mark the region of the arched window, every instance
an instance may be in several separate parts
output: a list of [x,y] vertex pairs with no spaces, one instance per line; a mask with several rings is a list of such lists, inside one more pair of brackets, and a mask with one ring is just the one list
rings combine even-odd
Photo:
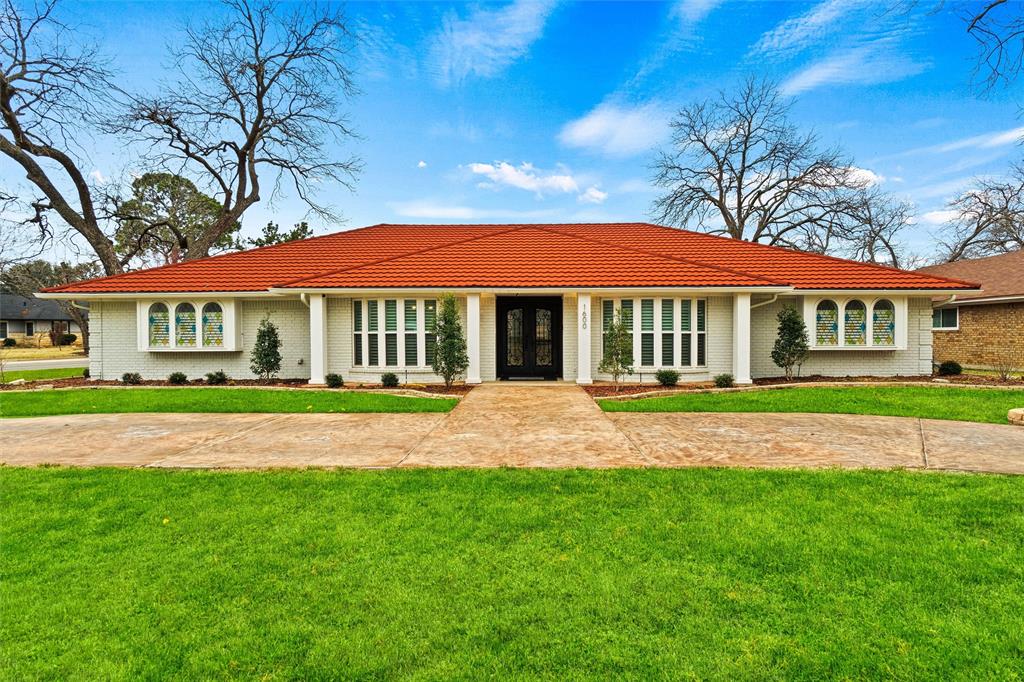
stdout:
[[859,300],[851,300],[845,305],[844,320],[844,344],[852,346],[862,345],[866,345],[866,338],[867,316],[865,304]]
[[196,314],[195,307],[190,303],[184,302],[178,304],[175,309],[175,346],[180,347],[195,347],[197,338],[196,329]]
[[204,305],[202,311],[202,345],[205,347],[219,347],[223,346],[223,312],[221,307],[218,303],[210,302]]
[[872,344],[878,346],[890,346],[895,345],[895,308],[893,303],[885,298],[876,302],[873,307],[872,320]]
[[167,305],[163,303],[154,303],[149,307],[148,314],[148,325],[149,343],[150,347],[167,347],[170,343],[170,328],[169,311]]
[[824,300],[818,303],[816,310],[816,345],[823,346],[834,345],[838,345],[838,306],[834,301],[828,300]]

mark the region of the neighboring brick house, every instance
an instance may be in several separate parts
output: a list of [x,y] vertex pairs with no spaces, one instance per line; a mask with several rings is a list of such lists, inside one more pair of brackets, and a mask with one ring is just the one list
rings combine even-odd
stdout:
[[60,331],[76,335],[76,343],[81,343],[81,331],[76,323],[60,306],[56,301],[22,296],[0,292],[0,339],[13,338],[19,345],[50,346],[50,331]]
[[993,368],[1008,364],[1018,370],[1024,369],[1024,249],[1015,252],[979,259],[965,260],[922,268],[920,272],[940,276],[965,279],[982,284],[982,291],[958,293],[949,298],[933,299],[933,359],[936,363],[953,360],[966,367],[977,368]]

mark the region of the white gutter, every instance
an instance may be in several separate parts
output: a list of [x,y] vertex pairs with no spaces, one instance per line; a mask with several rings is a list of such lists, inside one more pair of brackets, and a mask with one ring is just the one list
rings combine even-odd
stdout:
[[750,305],[751,310],[764,306],[769,305],[777,301],[779,297],[779,294],[775,294],[771,299],[765,301]]

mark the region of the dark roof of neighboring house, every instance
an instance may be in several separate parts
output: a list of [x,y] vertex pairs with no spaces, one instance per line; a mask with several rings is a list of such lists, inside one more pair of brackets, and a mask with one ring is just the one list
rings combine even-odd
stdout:
[[8,321],[15,320],[38,320],[47,321],[51,320],[66,321],[73,320],[60,306],[57,301],[49,300],[43,300],[32,297],[27,297],[0,292],[0,320]]
[[607,224],[417,225],[377,225],[253,250],[217,256],[56,287],[45,292],[91,294],[157,292],[264,291],[272,288],[313,289],[435,287],[609,287],[680,286],[695,287],[793,287],[797,289],[848,289],[957,290],[976,289],[973,283],[644,223]]
[[1024,297],[1024,249],[1012,252],[989,257],[959,261],[926,267],[917,271],[932,275],[977,281],[982,285],[981,291],[958,293],[955,300],[982,302],[987,299],[1001,299],[1009,297]]

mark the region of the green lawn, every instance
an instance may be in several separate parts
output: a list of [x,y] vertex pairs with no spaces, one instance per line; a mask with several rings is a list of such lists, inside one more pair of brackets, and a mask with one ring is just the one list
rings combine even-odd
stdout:
[[864,386],[860,387],[815,387],[743,392],[703,393],[682,393],[675,395],[632,400],[598,400],[603,410],[611,412],[781,412],[833,413],[899,416],[984,422],[1006,424],[1008,409],[1024,406],[1024,390],[997,390],[939,387],[914,387],[900,386],[886,387]]
[[1022,679],[1024,661],[1024,478],[899,472],[700,470],[612,470],[608,471],[448,470],[231,473],[111,469],[0,468],[0,642],[0,669],[6,679],[156,679],[498,678],[707,679]]
[[307,390],[225,389],[192,387],[187,388],[137,389],[107,389],[97,388],[39,392],[11,391],[0,394],[0,417],[24,417],[66,414],[139,412],[281,413],[298,412],[448,412],[456,405],[457,399],[422,398],[367,392],[346,392]]
[[4,382],[10,382],[19,379],[24,379],[27,381],[49,379],[56,379],[74,377],[79,377],[83,375],[84,368],[63,368],[13,371],[4,371],[3,376]]

